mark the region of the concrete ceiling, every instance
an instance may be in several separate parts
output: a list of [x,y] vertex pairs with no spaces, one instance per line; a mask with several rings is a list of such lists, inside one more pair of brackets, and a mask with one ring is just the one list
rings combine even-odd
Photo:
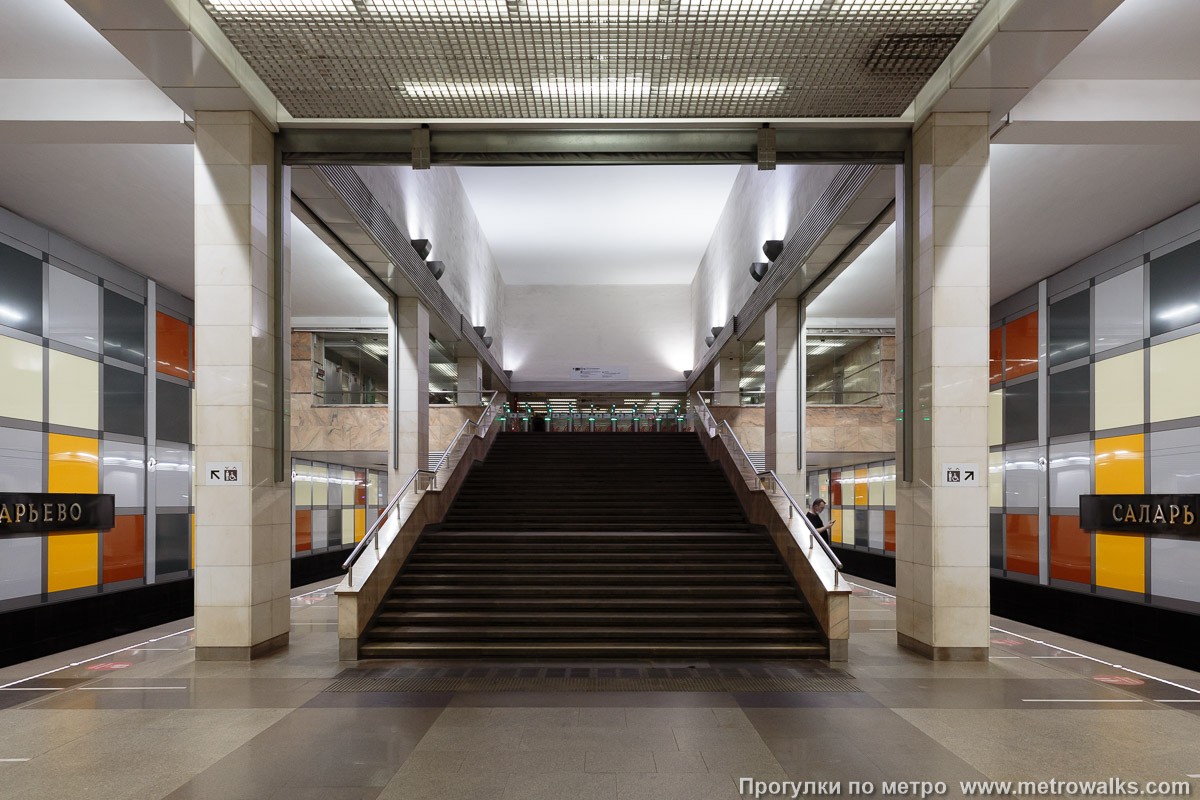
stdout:
[[506,284],[690,284],[738,173],[737,165],[675,166],[631,166],[459,168],[459,173]]
[[1200,79],[1200,49],[1195,42],[1200,27],[1200,4],[1192,0],[1126,0],[1048,75],[1048,79],[1134,79],[1141,80],[1164,79]]
[[880,236],[808,306],[809,318],[835,319],[839,320],[860,319],[895,320],[896,252],[896,237],[894,223]]
[[386,325],[388,310],[386,301],[299,219],[293,215],[291,247],[292,283],[292,319],[303,325],[306,319],[311,325],[316,317],[322,319],[328,324],[363,326]]

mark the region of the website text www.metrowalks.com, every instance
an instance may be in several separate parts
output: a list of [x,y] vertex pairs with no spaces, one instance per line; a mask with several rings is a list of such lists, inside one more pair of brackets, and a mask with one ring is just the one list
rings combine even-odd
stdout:
[[[988,781],[963,781],[956,783],[960,796],[989,797],[1025,797],[1036,798],[1059,797],[1183,797],[1192,795],[1192,783],[1188,781],[1137,781],[1109,778],[1104,780]],[[922,798],[947,796],[951,788],[946,782],[914,781],[882,781],[877,784],[870,781],[764,781],[749,778],[738,778],[738,788],[740,795],[758,800],[765,798],[794,798],[828,796],[861,797],[883,797],[902,796]]]

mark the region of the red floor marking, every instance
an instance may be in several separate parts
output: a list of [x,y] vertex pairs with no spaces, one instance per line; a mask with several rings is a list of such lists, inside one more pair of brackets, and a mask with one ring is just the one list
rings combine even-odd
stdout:
[[116,670],[127,668],[132,666],[132,664],[127,662],[107,662],[98,664],[91,665],[85,668],[91,671]]
[[1007,646],[1019,646],[1023,643],[1019,640],[1000,638],[994,638],[989,641],[993,644]]
[[1135,685],[1144,685],[1144,681],[1133,677],[1117,675],[1095,675],[1093,679],[1107,684],[1132,686]]

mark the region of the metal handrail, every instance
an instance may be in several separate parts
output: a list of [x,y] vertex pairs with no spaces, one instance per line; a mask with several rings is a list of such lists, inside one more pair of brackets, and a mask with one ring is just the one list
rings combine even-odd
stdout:
[[808,518],[805,510],[792,496],[786,487],[773,470],[767,470],[757,474],[760,479],[769,475],[775,485],[783,494],[790,504],[789,517],[792,513],[792,508],[800,512],[800,518],[809,531],[810,536],[809,551],[813,549],[814,542],[819,544],[835,568],[835,576],[834,585],[837,586],[840,573],[844,568],[843,564],[833,551],[831,547],[817,531],[816,528]]
[[483,420],[493,408],[493,404],[500,392],[493,390],[486,407],[477,421],[466,420],[459,430],[452,445],[444,452],[435,469],[417,469],[394,496],[342,565],[342,569],[347,571],[349,586],[353,587],[353,566],[361,556],[369,542],[373,542],[378,553],[378,532],[411,486],[423,475],[432,476],[432,482],[436,484],[436,476],[447,456],[457,443],[464,429],[469,425],[473,426],[476,430],[483,425]]
[[[794,510],[800,511],[800,518],[809,530],[810,535],[809,552],[812,551],[814,543],[819,543],[824,553],[830,560],[835,569],[834,582],[836,588],[839,583],[840,573],[844,567],[827,542],[820,535],[807,517],[804,509],[791,495],[773,469],[755,473],[760,485],[763,477],[769,475],[778,489],[783,493],[789,504],[789,518],[793,517]],[[699,408],[703,410],[713,422],[714,437],[722,426],[726,429],[744,459],[753,466],[747,453],[727,420],[717,423],[701,392],[695,391],[700,403]]]

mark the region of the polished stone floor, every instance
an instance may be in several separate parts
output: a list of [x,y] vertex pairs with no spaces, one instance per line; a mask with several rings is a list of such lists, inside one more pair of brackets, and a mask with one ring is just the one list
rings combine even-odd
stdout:
[[[173,798],[360,800],[364,798],[564,800],[739,798],[738,780],[838,782],[845,798],[851,781],[871,781],[877,798],[885,781],[945,781],[949,797],[961,796],[959,780],[1063,780],[1184,781],[1200,792],[1200,675],[996,618],[990,661],[978,664],[933,664],[895,647],[893,602],[885,589],[863,583],[853,597],[850,663],[832,668],[822,664],[496,664],[338,663],[332,586],[295,589],[291,645],[286,651],[253,663],[195,663],[188,620],[0,670],[0,798]],[[784,675],[813,675],[815,691],[569,691],[552,676]],[[450,680],[445,691],[389,691],[391,678],[491,677],[498,674],[528,678],[520,690],[496,691]],[[832,675],[843,684],[837,692],[820,690]]]

